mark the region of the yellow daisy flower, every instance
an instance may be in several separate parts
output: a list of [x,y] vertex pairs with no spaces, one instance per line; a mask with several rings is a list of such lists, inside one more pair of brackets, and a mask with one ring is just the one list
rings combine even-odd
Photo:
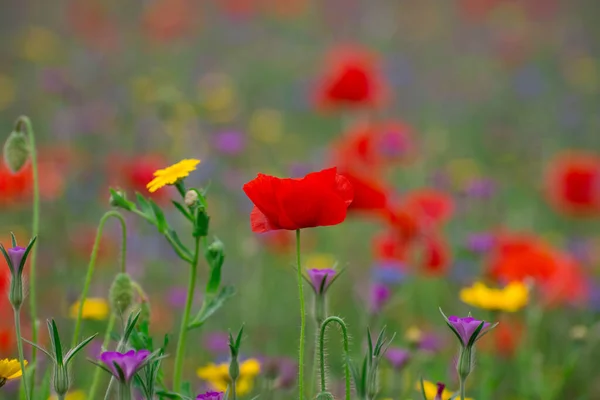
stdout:
[[[217,364],[211,363],[206,366],[197,369],[197,373],[198,377],[210,383],[214,390],[225,392],[227,389],[231,381],[229,375],[229,364],[225,363]],[[251,392],[254,383],[254,379],[260,372],[260,364],[258,360],[254,359],[248,359],[240,363],[240,375],[236,384],[236,391],[238,395],[243,396]]]
[[[436,396],[437,392],[437,385],[429,381],[424,381],[423,384],[425,395],[428,400],[434,400]],[[444,389],[442,393],[442,400],[449,400],[454,393],[446,389]],[[420,394],[421,390],[421,383],[417,381],[416,385],[416,389]],[[465,400],[474,400],[471,398],[465,398]]]
[[[82,313],[82,318],[86,319],[99,320],[104,320],[108,317],[110,310],[109,304],[105,299],[101,298],[87,298],[84,303]],[[78,301],[71,306],[69,312],[69,316],[75,320],[78,316],[78,311],[80,306],[80,302]]]
[[527,305],[529,292],[527,286],[521,282],[513,282],[501,289],[491,288],[480,282],[475,282],[472,287],[463,288],[460,292],[460,299],[466,304],[483,309],[510,312],[515,312]]
[[[20,365],[19,359],[4,359],[0,361],[0,388],[9,380],[21,377],[22,375],[22,371]],[[25,360],[23,365],[27,365],[27,361]]]
[[190,172],[194,171],[201,160],[193,159],[185,159],[164,169],[161,169],[154,172],[154,179],[147,184],[147,189],[152,193],[161,188],[167,185],[172,185],[180,179],[188,176]]
[[[65,395],[64,399],[67,400],[85,400],[87,396],[85,392],[82,390],[74,390],[70,392]],[[58,400],[58,396],[54,395],[48,398],[48,400]]]

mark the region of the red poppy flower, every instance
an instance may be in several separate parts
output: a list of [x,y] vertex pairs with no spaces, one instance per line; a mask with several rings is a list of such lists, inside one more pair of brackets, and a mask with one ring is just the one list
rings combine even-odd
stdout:
[[417,215],[403,204],[395,207],[388,207],[386,210],[387,219],[390,227],[394,230],[401,240],[406,242],[415,239],[421,232],[421,225]]
[[133,193],[138,192],[150,197],[160,204],[169,199],[169,190],[161,190],[148,194],[146,187],[147,183],[153,179],[153,175],[156,170],[163,168],[166,163],[164,157],[157,155],[143,155],[145,156],[131,157],[112,156],[109,162],[109,176],[114,177],[118,177],[119,181],[110,182],[110,185],[118,186]]
[[117,30],[107,8],[98,0],[87,1],[71,0],[68,5],[67,16],[70,27],[80,38],[90,45],[98,49],[109,50],[115,49],[118,44]]
[[338,174],[336,168],[330,168],[322,171],[311,173],[300,179],[286,178],[282,179],[262,174],[258,174],[257,178],[245,184],[243,190],[255,206],[250,215],[252,231],[259,233],[280,229],[291,230],[313,227],[335,225],[345,221],[348,207],[351,203],[353,198],[353,190],[349,180]]
[[373,257],[377,260],[390,260],[407,261],[410,242],[405,240],[397,234],[397,232],[389,230],[375,236],[372,243],[373,249]]
[[550,203],[559,211],[573,215],[584,215],[588,216],[591,214],[600,215],[600,156],[582,152],[571,152],[560,155],[551,162],[548,168],[546,178],[546,189]]
[[428,235],[423,237],[423,240],[419,243],[422,247],[420,265],[423,271],[430,275],[441,275],[446,272],[450,264],[450,251],[445,241],[442,237],[435,235]]
[[386,210],[388,202],[388,196],[390,191],[381,184],[375,180],[364,177],[359,177],[358,175],[346,172],[341,173],[341,175],[347,178],[351,184],[354,192],[354,198],[347,210],[370,212],[380,213]]
[[197,14],[191,12],[191,2],[188,0],[157,0],[150,4],[144,12],[143,21],[145,32],[150,39],[161,42],[165,42],[180,38],[186,34],[189,30],[193,20],[191,16]]
[[357,48],[334,49],[329,58],[327,68],[318,88],[317,93],[317,104],[324,108],[337,107],[370,107],[380,105],[387,96],[385,92],[385,86],[373,56],[363,49]]
[[420,217],[436,224],[446,221],[452,214],[454,207],[453,201],[449,194],[433,189],[425,188],[409,192],[406,196],[404,202],[407,209],[420,216]]

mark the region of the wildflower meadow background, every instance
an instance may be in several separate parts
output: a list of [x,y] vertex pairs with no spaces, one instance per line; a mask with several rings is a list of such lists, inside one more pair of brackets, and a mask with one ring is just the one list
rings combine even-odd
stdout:
[[593,0],[326,0],[154,0],[132,1],[95,0],[7,1],[0,8],[0,122],[5,151],[0,170],[0,260],[0,339],[0,399],[265,399],[600,400],[597,360],[600,355],[600,89],[599,4]]

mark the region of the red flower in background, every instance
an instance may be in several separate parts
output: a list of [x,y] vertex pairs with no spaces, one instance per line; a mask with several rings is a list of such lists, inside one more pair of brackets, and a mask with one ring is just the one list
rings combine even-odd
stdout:
[[440,235],[428,235],[423,237],[419,244],[422,246],[419,265],[423,271],[430,275],[436,275],[436,276],[445,274],[450,265],[451,257],[449,248],[445,240]]
[[454,205],[452,197],[448,194],[434,189],[425,188],[410,192],[406,195],[404,201],[405,207],[413,213],[417,215],[420,219],[431,223],[438,224],[445,222],[451,217],[454,209]]
[[159,204],[169,200],[169,190],[160,190],[152,193],[148,193],[146,188],[147,184],[154,178],[154,171],[164,168],[167,163],[164,157],[159,155],[144,155],[135,157],[121,156],[114,156],[110,159],[108,167],[110,171],[109,176],[114,177],[118,177],[119,181],[109,183],[112,185],[117,186],[133,194],[137,192],[142,193],[156,201]]
[[398,236],[397,232],[393,231],[386,231],[375,236],[373,240],[373,255],[376,260],[390,260],[407,261],[409,254],[409,242]]
[[364,48],[338,48],[330,54],[325,71],[317,90],[317,104],[322,108],[341,107],[371,107],[380,105],[387,97],[384,82],[374,57]]
[[313,227],[335,225],[345,221],[347,210],[353,198],[352,186],[346,178],[338,174],[336,168],[330,168],[322,171],[311,173],[300,179],[285,178],[283,179],[258,173],[257,178],[245,184],[242,189],[255,205],[250,216],[252,231],[259,233],[280,229],[291,230]]
[[67,20],[73,32],[89,45],[98,49],[105,50],[112,50],[116,48],[118,44],[117,29],[114,22],[109,14],[108,8],[100,1],[96,0],[90,0],[84,1],[76,0],[72,0],[68,3],[67,10]]
[[363,177],[347,172],[342,172],[341,175],[347,178],[351,184],[354,192],[354,197],[348,209],[349,210],[376,213],[383,213],[387,208],[390,190],[374,179]]
[[156,41],[165,42],[180,38],[186,35],[190,29],[193,23],[197,23],[197,13],[192,8],[192,4],[190,0],[156,0],[147,6],[144,12],[143,19],[143,27],[148,37]]
[[572,215],[600,215],[600,156],[583,152],[568,152],[558,156],[549,164],[546,175],[546,191],[549,201],[558,211]]

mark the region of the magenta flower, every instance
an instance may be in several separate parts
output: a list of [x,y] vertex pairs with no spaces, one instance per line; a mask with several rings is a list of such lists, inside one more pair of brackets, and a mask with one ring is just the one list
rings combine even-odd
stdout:
[[[491,327],[490,323],[470,317],[464,317],[450,316],[447,320],[449,325],[457,335],[465,347],[473,343],[484,334]],[[483,322],[483,328],[478,332],[476,337],[473,336]]]
[[400,348],[389,348],[385,354],[385,356],[388,360],[394,369],[398,370],[402,370],[406,366],[410,359],[410,353],[408,350]]
[[335,269],[328,268],[320,269],[313,268],[307,270],[309,281],[316,294],[324,294],[333,280],[337,272]]
[[16,246],[8,249],[7,250],[10,260],[9,266],[12,273],[20,270],[20,266],[23,258],[26,251],[26,248],[20,246]]
[[391,296],[391,291],[388,286],[380,283],[375,283],[377,284],[372,285],[370,295],[370,311],[375,314],[379,313],[383,307],[389,300]]
[[104,352],[100,355],[100,359],[108,368],[116,378],[124,383],[129,383],[135,374],[144,366],[144,362],[151,353],[147,350],[138,350],[140,351],[131,350],[125,353],[121,353],[116,351],[108,351]]
[[443,393],[445,389],[445,384],[440,382],[437,383],[437,387],[436,398],[435,396],[434,400],[442,400]]
[[222,400],[224,396],[224,392],[220,392],[208,391],[208,392],[201,394],[199,394],[196,398],[196,400]]

